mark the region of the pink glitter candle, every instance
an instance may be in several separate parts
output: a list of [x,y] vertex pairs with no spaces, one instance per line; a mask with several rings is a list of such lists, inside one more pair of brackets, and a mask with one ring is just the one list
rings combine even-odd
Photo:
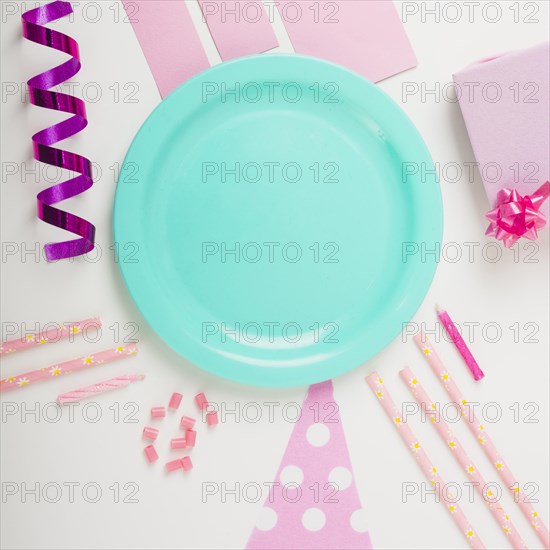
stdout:
[[436,306],[437,314],[447,333],[464,360],[476,381],[481,380],[484,376],[484,374],[470,351],[456,326],[446,311]]

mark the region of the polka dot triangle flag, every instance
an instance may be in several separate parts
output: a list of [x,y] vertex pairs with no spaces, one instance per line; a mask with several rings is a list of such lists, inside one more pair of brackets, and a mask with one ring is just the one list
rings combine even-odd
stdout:
[[335,549],[348,550],[372,550],[364,511],[361,505],[352,471],[348,450],[337,405],[334,400],[332,381],[327,381],[310,387],[302,408],[302,413],[294,428],[275,480],[257,521],[246,548],[250,550],[296,549],[311,550]]

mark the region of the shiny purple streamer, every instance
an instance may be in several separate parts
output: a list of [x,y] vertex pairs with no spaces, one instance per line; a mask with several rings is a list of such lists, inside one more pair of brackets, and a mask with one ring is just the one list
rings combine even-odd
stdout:
[[43,26],[70,14],[74,11],[69,1],[57,1],[25,12],[22,16],[23,35],[27,39],[44,46],[50,47],[70,55],[71,59],[58,66],[33,77],[27,83],[32,104],[49,109],[56,110],[74,115],[65,120],[38,132],[32,136],[35,159],[47,164],[72,171],[81,174],[44,190],[37,195],[37,213],[39,218],[47,223],[79,235],[78,239],[48,244],[44,247],[48,261],[53,261],[85,254],[94,248],[95,228],[91,223],[75,215],[57,208],[52,205],[77,195],[89,189],[93,184],[90,160],[78,154],[51,147],[56,143],[76,134],[87,126],[85,105],[82,100],[70,95],[49,90],[77,74],[81,67],[77,42],[67,35]]

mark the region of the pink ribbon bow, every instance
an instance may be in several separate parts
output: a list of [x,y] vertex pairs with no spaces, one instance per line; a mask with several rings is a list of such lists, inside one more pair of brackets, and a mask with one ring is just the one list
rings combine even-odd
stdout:
[[497,195],[495,208],[485,215],[490,220],[490,224],[486,231],[486,235],[502,240],[505,247],[509,248],[522,237],[532,240],[536,239],[538,235],[537,231],[546,225],[546,218],[539,210],[550,194],[550,182],[547,181],[531,195],[521,196],[517,190],[506,188],[500,190]]

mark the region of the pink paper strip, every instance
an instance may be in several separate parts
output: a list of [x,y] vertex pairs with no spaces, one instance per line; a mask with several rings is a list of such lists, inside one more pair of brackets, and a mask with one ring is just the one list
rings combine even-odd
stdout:
[[238,57],[261,53],[277,47],[279,44],[263,3],[258,0],[226,0],[222,2],[218,0],[199,0],[203,15],[203,19],[207,24],[222,60],[226,61]]
[[277,475],[253,532],[246,546],[247,550],[286,549],[317,550],[329,549],[368,550],[372,548],[368,530],[368,520],[359,498],[337,404],[334,400],[332,381],[310,386],[308,395],[302,406],[300,418],[295,425]]
[[342,0],[302,0],[298,2],[290,0],[281,0],[277,6],[296,53],[319,57],[347,67],[375,82],[416,66],[417,60],[393,2],[385,0],[354,1]]
[[210,67],[209,62],[184,0],[122,0],[137,37],[154,77],[156,83],[163,98],[185,81],[196,74]]
[[103,364],[108,362],[137,354],[137,347],[134,343],[127,346],[119,346],[115,348],[99,352],[86,356],[53,365],[0,380],[0,393],[24,387],[38,381],[56,378],[56,377]]
[[[79,322],[55,323],[54,326],[49,327],[42,331],[22,334],[19,338],[2,343],[0,347],[0,356],[46,343],[54,343],[59,341],[72,335],[79,334],[88,327],[94,326],[100,329],[102,321],[98,318],[91,318]],[[47,325],[52,325],[52,322]]]

